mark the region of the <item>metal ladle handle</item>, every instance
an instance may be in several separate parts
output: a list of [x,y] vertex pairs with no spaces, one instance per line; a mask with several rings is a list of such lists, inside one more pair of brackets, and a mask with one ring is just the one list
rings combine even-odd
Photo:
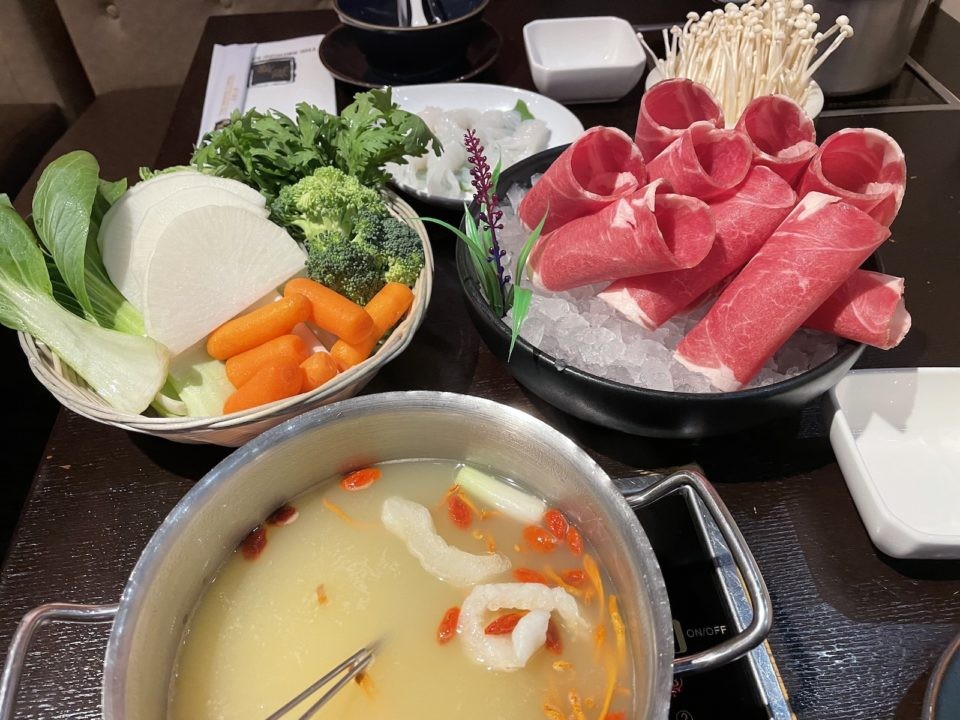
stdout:
[[0,682],[0,720],[12,720],[16,702],[18,686],[29,647],[35,631],[48,622],[87,623],[112,622],[119,608],[119,604],[101,605],[92,605],[57,603],[50,603],[38,607],[28,612],[18,624],[8,651]]
[[752,606],[752,620],[744,630],[711,648],[672,661],[674,674],[695,673],[723,665],[740,658],[762,642],[769,632],[772,622],[772,606],[770,597],[756,562],[736,524],[717,492],[704,476],[694,470],[683,470],[674,473],[644,488],[631,487],[629,480],[617,482],[618,488],[632,508],[644,507],[682,488],[689,488],[700,499],[721,533],[744,583]]

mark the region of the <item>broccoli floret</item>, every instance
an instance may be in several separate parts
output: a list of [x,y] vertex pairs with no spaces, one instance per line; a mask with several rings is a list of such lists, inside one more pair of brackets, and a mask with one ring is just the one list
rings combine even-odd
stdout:
[[333,167],[324,167],[293,185],[282,188],[271,209],[274,219],[287,227],[293,235],[305,243],[308,253],[307,271],[310,277],[360,304],[366,304],[389,280],[413,286],[424,263],[423,247],[413,228],[390,216],[385,203],[377,191],[362,185],[358,180]]
[[383,278],[385,282],[398,282],[410,286],[414,285],[425,262],[423,247],[419,236],[409,225],[389,215],[372,215],[368,213],[361,213],[357,226],[355,241],[363,245],[371,254],[375,256],[383,269]]
[[324,233],[333,232],[350,237],[354,231],[354,226],[361,211],[372,214],[385,212],[384,203],[377,191],[363,185],[354,177],[347,175],[335,167],[329,166],[321,168],[293,185],[284,187],[272,204],[271,211],[275,220],[293,230],[297,236],[308,241],[312,238]]
[[341,294],[358,304],[365,305],[384,285],[382,268],[374,256],[350,238],[327,234],[308,244],[307,270],[309,277]]
[[383,278],[388,282],[397,282],[413,287],[425,263],[425,259],[423,247],[421,240],[414,229],[396,218],[388,217],[383,222],[384,232],[382,243],[382,257],[387,267]]

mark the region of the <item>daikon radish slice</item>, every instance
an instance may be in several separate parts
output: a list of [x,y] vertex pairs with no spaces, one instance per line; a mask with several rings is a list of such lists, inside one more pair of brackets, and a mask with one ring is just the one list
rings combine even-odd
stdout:
[[225,206],[206,206],[183,213],[174,220],[162,234],[148,266],[144,284],[143,313],[148,334],[168,347],[174,355],[182,352],[301,270],[305,264],[305,253],[283,229],[257,214],[241,208]]
[[139,228],[145,213],[156,203],[182,190],[218,189],[230,192],[250,204],[261,208],[265,207],[265,198],[256,190],[238,181],[212,176],[188,170],[160,175],[136,184],[125,192],[103,217],[98,236],[98,243],[103,257],[129,241]]
[[[103,261],[110,278],[128,301],[140,310],[143,306],[143,284],[147,268],[160,237],[173,220],[185,212],[208,205],[231,206],[246,209],[264,218],[269,214],[264,206],[253,203],[249,199],[223,188],[204,184],[183,189],[166,196],[150,205],[141,214],[138,206],[126,216],[134,223],[136,216],[140,216],[139,225],[131,232],[110,232],[104,239]],[[132,195],[126,204],[139,206],[158,193]],[[114,222],[110,226],[118,230],[128,223]],[[118,204],[125,201],[126,197],[122,197]]]

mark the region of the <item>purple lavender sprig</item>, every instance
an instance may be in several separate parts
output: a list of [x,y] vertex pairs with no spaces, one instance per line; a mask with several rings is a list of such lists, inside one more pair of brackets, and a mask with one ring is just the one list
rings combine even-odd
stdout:
[[494,264],[502,299],[507,297],[507,285],[511,280],[511,276],[505,272],[502,261],[507,252],[500,247],[497,237],[497,231],[503,229],[501,221],[503,213],[498,207],[499,200],[492,185],[492,172],[485,154],[485,150],[474,130],[470,129],[464,134],[464,141],[471,167],[470,173],[472,178],[471,183],[475,190],[474,199],[480,208],[478,217],[482,228],[490,232],[490,245],[487,249],[487,261]]

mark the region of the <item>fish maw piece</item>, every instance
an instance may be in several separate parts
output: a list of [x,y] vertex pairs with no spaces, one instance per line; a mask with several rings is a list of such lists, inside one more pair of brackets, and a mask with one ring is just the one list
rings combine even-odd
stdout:
[[398,496],[391,496],[384,501],[381,512],[381,520],[386,528],[405,543],[408,550],[420,563],[424,570],[439,579],[458,587],[469,587],[511,569],[511,561],[499,553],[476,555],[449,545],[437,532],[429,511],[425,506]]
[[697,122],[684,131],[673,143],[648,164],[647,170],[651,180],[662,178],[669,182],[674,192],[705,200],[712,199],[733,189],[743,181],[752,164],[753,152],[750,141],[744,134],[734,130],[718,129],[708,122]]
[[[471,661],[496,671],[510,671],[522,668],[533,653],[543,645],[546,635],[546,625],[552,612],[558,614],[566,630],[580,635],[590,631],[590,625],[580,614],[576,599],[561,587],[550,588],[540,583],[495,583],[476,585],[461,604],[457,628],[463,649]],[[530,610],[517,624],[511,636],[485,634],[486,614],[502,609]]]
[[737,390],[751,380],[768,360],[820,305],[824,303],[889,235],[889,230],[862,211],[831,196],[814,192],[803,198],[754,257],[724,290],[707,314],[679,344],[674,356],[686,367],[707,377],[715,387],[723,391]]
[[691,267],[704,259],[713,244],[715,232],[713,219],[706,204],[694,198],[661,192],[663,183],[652,183],[635,194],[617,201],[592,215],[574,220],[540,239],[530,257],[529,265],[534,284],[551,291],[562,291],[589,284],[645,274]]
[[510,637],[513,649],[519,662],[524,665],[536,651],[542,648],[547,638],[547,631],[550,618],[550,612],[542,609],[535,609],[530,611],[519,620]]
[[909,331],[911,324],[911,318],[905,307],[903,296],[905,283],[904,279],[882,273],[858,270],[804,322],[804,326],[886,350],[897,346]]
[[880,130],[872,128],[853,128],[840,130],[824,140],[802,177],[799,193],[801,198],[809,192],[820,192],[833,195],[867,213],[880,224],[889,225],[897,215],[904,195],[906,183],[906,169],[904,155],[896,140]]
[[576,218],[592,214],[614,201],[632,194],[646,183],[646,171],[642,156],[628,135],[619,129],[599,126],[589,129],[573,142],[554,162],[521,201],[517,214],[528,228],[536,227],[547,212],[547,217],[542,232],[547,233]]
[[753,164],[768,167],[793,186],[797,184],[803,172],[818,150],[814,125],[801,106],[791,99],[782,95],[767,95],[756,98],[747,105],[737,124],[736,129],[746,134],[753,144]]
[[714,96],[705,86],[681,77],[662,81],[650,88],[642,97],[634,140],[648,164],[695,122],[706,121],[716,128],[724,128],[724,121],[721,109]]
[[597,295],[628,319],[652,331],[690,305],[705,293],[747,263],[757,252],[796,204],[796,195],[787,182],[768,167],[754,166],[749,172],[745,181],[733,191],[709,203],[716,227],[716,239],[706,258],[691,268],[617,280]]

